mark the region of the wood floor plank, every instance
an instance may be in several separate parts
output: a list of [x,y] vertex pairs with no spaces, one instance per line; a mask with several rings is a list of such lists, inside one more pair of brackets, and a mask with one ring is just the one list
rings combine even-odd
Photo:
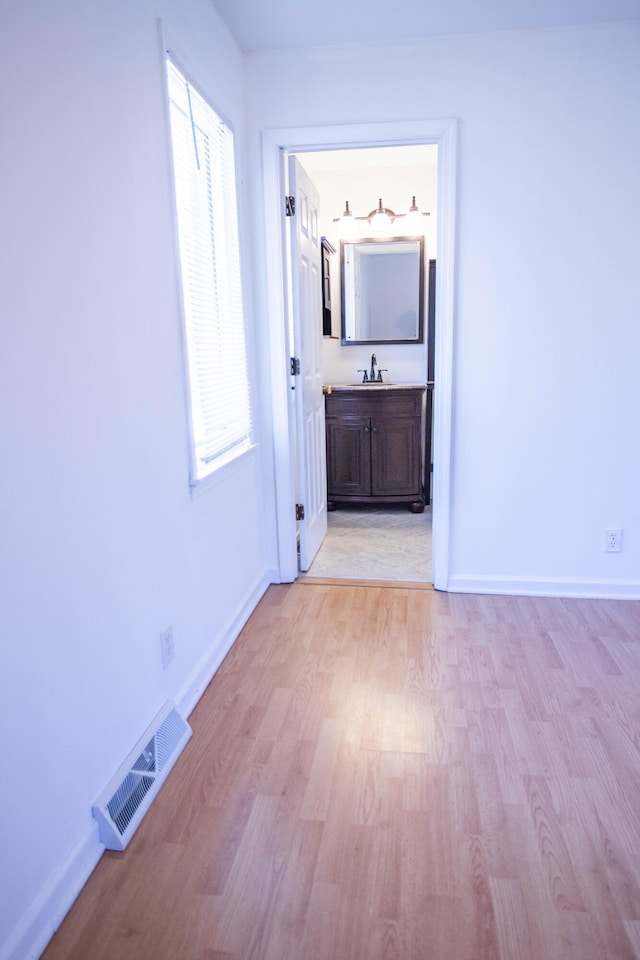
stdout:
[[538,850],[538,858],[545,870],[550,893],[555,909],[561,911],[585,911],[584,901],[573,863],[565,839],[563,825],[559,822],[545,777],[525,776],[525,782],[531,819]]
[[335,946],[338,920],[342,898],[338,884],[324,883],[316,880],[313,884],[309,901],[304,929],[303,937],[299,945],[299,957],[313,957],[319,960],[328,960],[336,955]]
[[631,945],[632,951],[632,957],[636,960],[640,960],[640,921],[636,922],[625,922],[625,929]]
[[640,960],[640,603],[458,595],[404,586],[313,583],[308,580],[269,588],[190,717],[194,735],[125,852],[105,855],[45,952],[46,960],[426,960]]
[[490,877],[489,887],[493,909],[495,914],[500,956],[514,960],[529,960],[536,955],[542,958],[542,954],[534,954],[531,939],[531,934],[524,894],[518,878]]

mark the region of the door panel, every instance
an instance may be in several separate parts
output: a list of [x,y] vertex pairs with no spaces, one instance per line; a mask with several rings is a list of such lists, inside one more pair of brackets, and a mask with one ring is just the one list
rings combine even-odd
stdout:
[[310,179],[295,157],[289,159],[289,191],[296,199],[295,215],[290,220],[292,300],[295,356],[301,361],[300,375],[295,378],[296,404],[298,495],[305,509],[305,518],[299,522],[300,570],[307,571],[327,533],[326,486],[326,458],[324,400],[322,389],[322,311],[321,252],[318,211],[318,194]]
[[371,442],[372,446],[372,496],[395,496],[412,495],[419,496],[421,488],[420,476],[421,468],[420,420],[416,418],[391,420],[377,419],[372,422]]
[[327,420],[327,455],[328,485],[330,496],[370,496],[371,490],[370,424],[369,418],[349,420]]

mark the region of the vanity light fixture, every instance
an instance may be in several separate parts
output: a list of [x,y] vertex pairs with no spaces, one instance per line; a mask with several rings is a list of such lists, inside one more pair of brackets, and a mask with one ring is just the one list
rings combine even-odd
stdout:
[[372,229],[377,232],[385,232],[397,220],[406,219],[406,225],[417,231],[422,231],[422,222],[421,218],[429,216],[429,212],[421,212],[416,204],[416,199],[414,195],[407,213],[396,213],[392,210],[383,206],[381,197],[377,207],[372,210],[365,216],[354,216],[349,206],[349,200],[345,204],[345,209],[341,217],[335,218],[334,222],[338,224],[338,229],[341,234],[353,233],[359,222],[367,221]]

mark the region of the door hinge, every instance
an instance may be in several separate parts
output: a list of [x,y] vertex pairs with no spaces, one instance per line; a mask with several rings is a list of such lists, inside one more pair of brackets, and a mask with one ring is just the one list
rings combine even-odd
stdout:
[[295,196],[285,196],[285,208],[287,217],[293,217],[295,214]]
[[304,505],[300,504],[296,504],[296,521],[305,520],[305,510]]
[[291,375],[294,376],[300,375],[301,367],[299,358],[293,357],[291,359]]

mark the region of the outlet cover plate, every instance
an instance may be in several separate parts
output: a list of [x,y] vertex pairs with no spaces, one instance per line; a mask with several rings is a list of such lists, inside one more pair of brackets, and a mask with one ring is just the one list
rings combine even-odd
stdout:
[[167,626],[160,634],[160,643],[163,668],[166,669],[175,657],[175,651],[172,626]]
[[605,531],[605,552],[620,552],[621,550],[622,530],[619,528],[610,528]]

